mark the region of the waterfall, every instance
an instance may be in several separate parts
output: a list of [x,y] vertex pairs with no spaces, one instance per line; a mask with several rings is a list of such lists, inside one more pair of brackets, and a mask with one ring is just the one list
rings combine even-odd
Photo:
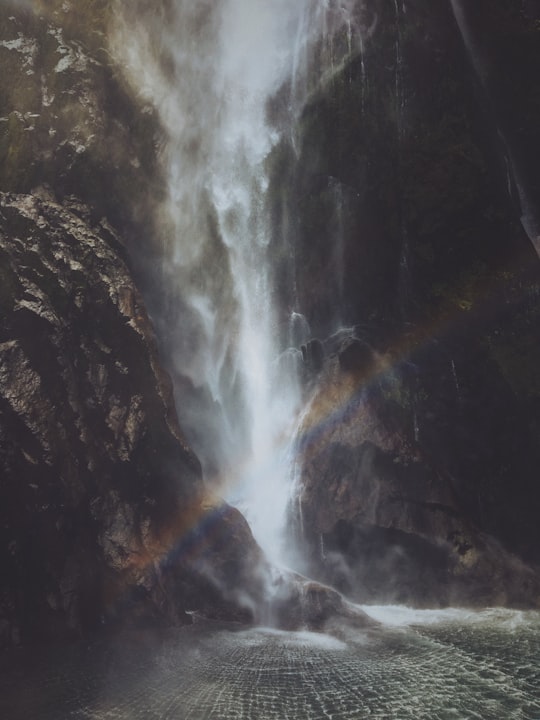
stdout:
[[[292,441],[301,399],[295,355],[280,346],[280,300],[275,294],[270,223],[264,198],[268,187],[266,162],[282,131],[290,133],[309,90],[308,71],[319,37],[330,43],[344,27],[349,51],[352,45],[352,4],[301,0],[225,0],[221,2],[180,0],[151,7],[141,1],[133,3],[119,2],[113,46],[134,88],[158,113],[168,138],[162,153],[168,179],[168,197],[162,211],[166,248],[162,273],[164,290],[174,308],[164,323],[176,374],[188,380],[196,401],[190,402],[180,390],[177,403],[181,422],[202,462],[207,483],[244,512],[259,543],[274,562],[284,561],[279,544],[289,496]],[[289,83],[289,127],[279,131],[267,121],[267,102]],[[291,308],[289,322],[295,341],[308,339],[297,308]]]

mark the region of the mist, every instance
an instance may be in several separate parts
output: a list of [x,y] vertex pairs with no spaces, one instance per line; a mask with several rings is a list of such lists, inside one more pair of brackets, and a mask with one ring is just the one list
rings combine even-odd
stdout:
[[[182,425],[202,462],[207,483],[244,512],[258,541],[274,561],[283,561],[279,548],[290,491],[292,443],[301,402],[297,362],[280,361],[280,356],[292,345],[299,314],[289,307],[291,336],[283,342],[283,314],[274,284],[270,221],[264,200],[268,184],[265,162],[284,131],[288,133],[309,92],[307,80],[310,58],[323,37],[336,33],[344,23],[352,23],[346,3],[329,8],[304,0],[294,3],[283,0],[228,0],[222,3],[179,1],[151,10],[143,3],[121,3],[113,32],[113,47],[135,90],[157,110],[168,137],[161,156],[168,178],[168,197],[162,209],[164,256],[161,272],[168,309],[165,317],[157,320],[172,360],[178,395],[178,407]],[[278,130],[267,121],[267,103],[282,87],[289,87],[287,108],[290,118]]]

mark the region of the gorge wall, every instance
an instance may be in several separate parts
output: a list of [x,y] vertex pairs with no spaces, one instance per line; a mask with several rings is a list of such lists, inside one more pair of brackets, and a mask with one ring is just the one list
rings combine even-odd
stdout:
[[156,255],[152,238],[152,212],[162,187],[158,164],[159,126],[150,108],[144,108],[127,92],[105,52],[108,3],[68,3],[2,4],[0,52],[3,69],[1,88],[0,253],[1,257],[0,382],[1,563],[0,632],[2,645],[75,638],[129,623],[191,623],[190,610],[215,617],[250,618],[262,592],[253,568],[261,566],[260,553],[241,514],[205,492],[199,463],[179,428],[170,379],[161,365],[154,331],[133,276],[132,256],[142,265]]
[[[274,178],[271,195],[277,249],[285,235],[293,245],[296,300],[317,338],[304,346],[311,399],[298,439],[304,463],[298,481],[299,498],[293,513],[302,544],[310,546],[309,571],[336,584],[359,599],[425,603],[538,602],[538,580],[502,549],[538,565],[538,449],[539,271],[537,231],[540,139],[537,128],[539,45],[538,7],[518,2],[468,4],[418,1],[358,3],[353,33],[364,36],[361,49],[312,92],[298,123],[297,146],[284,142],[273,152]],[[292,268],[283,264],[283,279]]]
[[[445,0],[368,0],[327,4],[323,33],[303,48],[308,71],[294,82],[285,74],[265,104],[265,185],[258,174],[257,211],[272,219],[266,236],[273,329],[282,361],[300,370],[303,409],[295,442],[297,458],[289,520],[291,543],[298,547],[298,567],[362,602],[501,604],[539,606],[540,380],[540,267],[538,258],[540,14],[535,2],[462,3]],[[64,637],[122,621],[189,622],[191,610],[215,617],[253,619],[265,593],[264,560],[241,514],[211,495],[181,426],[201,451],[207,477],[239,465],[249,423],[242,374],[233,372],[238,328],[225,317],[240,305],[231,285],[230,241],[207,191],[192,233],[208,233],[199,264],[182,271],[180,287],[171,283],[191,240],[186,223],[180,253],[171,246],[172,225],[162,209],[169,200],[171,130],[158,103],[137,92],[108,45],[113,13],[123,5],[105,1],[16,3],[0,2],[0,257],[0,389],[1,547],[0,631],[3,644]],[[192,380],[210,356],[202,352],[195,310],[185,302],[186,287],[195,287],[217,306],[219,377],[229,409],[218,404],[212,384]],[[169,23],[182,3],[140,7],[150,28]],[[206,149],[198,128],[182,151],[192,159],[222,159],[224,148]],[[164,41],[155,58],[162,79],[179,79],[177,61]],[[201,3],[189,32],[213,35],[212,4]],[[194,62],[189,71],[204,92],[213,85]],[[267,399],[277,397],[283,365],[279,366]],[[219,428],[225,417],[232,421],[230,445]],[[244,221],[225,214],[231,236]],[[187,191],[205,179],[185,177]],[[214,121],[235,109],[220,105]],[[245,369],[252,346],[241,347]]]

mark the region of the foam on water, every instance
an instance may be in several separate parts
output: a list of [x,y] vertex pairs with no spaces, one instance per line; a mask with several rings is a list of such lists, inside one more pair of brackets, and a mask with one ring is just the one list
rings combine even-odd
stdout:
[[425,626],[452,623],[458,624],[495,625],[500,629],[514,630],[518,627],[539,622],[539,614],[535,611],[525,611],[498,607],[494,608],[472,609],[460,608],[424,609],[411,608],[406,606],[390,605],[375,606],[371,605],[365,605],[360,608],[374,619],[389,627]]

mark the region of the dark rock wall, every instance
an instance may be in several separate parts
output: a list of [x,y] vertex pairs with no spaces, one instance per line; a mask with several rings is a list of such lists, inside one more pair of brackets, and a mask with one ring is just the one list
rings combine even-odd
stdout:
[[[518,1],[503,3],[508,11],[483,9],[484,31],[494,45],[504,41],[515,53],[499,51],[499,65],[507,61],[504,74],[493,68],[495,90],[489,96],[477,77],[448,1],[396,3],[381,0],[363,4],[361,30],[372,34],[364,40],[364,51],[313,89],[298,125],[297,151],[285,142],[274,152],[275,171],[271,207],[277,223],[276,238],[287,233],[295,250],[297,300],[316,334],[324,337],[334,330],[337,319],[347,326],[364,322],[392,332],[397,322],[431,319],[467,304],[467,280],[473,282],[484,265],[486,274],[534,262],[534,253],[524,236],[512,178],[508,179],[506,149],[500,138],[498,115],[511,115],[525,137],[521,143],[532,167],[538,148],[537,123],[533,120],[537,86],[530,78],[539,61],[537,24],[520,14]],[[508,98],[510,83],[529,112],[520,113],[516,98]],[[538,193],[538,179],[531,180],[531,194]],[[502,108],[498,114],[492,110],[496,99]],[[320,66],[314,67],[314,76],[321,75]]]
[[[477,475],[465,475],[472,461],[470,456],[477,450],[478,471],[490,472],[491,439],[501,428],[496,418],[486,427],[475,426],[476,417],[458,420],[444,390],[451,394],[450,379],[436,374],[424,402],[437,409],[426,419],[418,401],[411,393],[411,363],[396,364],[390,356],[373,353],[371,364],[352,365],[360,340],[342,337],[339,347],[333,351],[327,343],[328,353],[300,429],[298,444],[303,469],[297,490],[295,525],[298,545],[307,549],[305,569],[360,601],[406,602],[423,605],[444,604],[492,604],[537,605],[540,586],[538,574],[509,549],[517,549],[503,532],[511,525],[514,539],[534,543],[535,525],[526,503],[534,502],[534,485],[524,499],[524,489],[515,482],[483,484]],[[463,495],[464,487],[493,512],[491,524],[478,517]],[[462,446],[455,451],[461,468],[457,469],[451,445],[455,433],[462,433]],[[436,355],[430,355],[429,364],[436,366]],[[430,436],[438,442],[436,449],[429,443]],[[510,457],[516,446],[503,450]]]
[[185,442],[177,422],[170,381],[159,362],[154,334],[141,297],[124,262],[125,248],[106,220],[92,226],[88,209],[77,202],[61,204],[29,195],[1,194],[0,199],[0,247],[2,278],[0,337],[0,461],[2,501],[0,515],[2,586],[0,593],[0,625],[3,642],[12,643],[63,638],[126,622],[188,622],[187,609],[221,617],[251,618],[259,601],[257,581],[248,578],[262,558],[241,514],[205,496],[199,462]]
[[73,212],[50,201],[28,196],[3,194],[1,210],[2,297],[1,362],[2,554],[8,619],[29,635],[56,632],[64,619],[69,628],[97,626],[113,601],[111,595],[124,586],[121,575],[142,573],[151,556],[144,540],[164,519],[176,514],[180,505],[195,505],[199,481],[198,465],[181,440],[170,398],[170,389],[158,364],[154,340],[142,300],[121,257],[124,251],[115,233],[104,223],[92,230],[76,205]]
[[[304,456],[304,472],[299,490],[304,517],[295,516],[310,553],[312,571],[332,578],[339,558],[350,589],[360,597],[421,601],[538,602],[538,585],[526,585],[511,599],[498,592],[502,584],[468,558],[469,549],[496,563],[497,551],[485,544],[487,535],[528,562],[539,563],[539,384],[540,266],[531,227],[538,201],[538,64],[540,60],[538,13],[518,1],[465,4],[468,35],[466,43],[447,0],[359,3],[360,27],[371,29],[360,52],[313,90],[298,124],[297,152],[285,142],[275,151],[271,206],[276,223],[276,249],[285,234],[294,248],[295,290],[289,304],[305,314],[316,336],[327,341],[323,372],[309,381],[314,397],[300,441]],[[329,338],[341,325],[349,328],[348,333]],[[501,567],[514,563],[500,550]],[[373,351],[371,366],[359,344]],[[529,200],[529,218],[524,217],[524,196]],[[310,344],[303,354],[310,362]]]
[[243,516],[204,492],[199,462],[186,443],[178,424],[169,377],[161,366],[152,325],[133,273],[150,285],[159,267],[159,235],[154,230],[154,214],[163,189],[159,168],[160,129],[153,111],[128,93],[106,49],[106,30],[112,3],[94,0],[86,2],[1,3],[0,17],[0,357],[0,646],[78,637],[127,622],[190,622],[189,610],[221,618],[248,619],[253,617],[261,600],[263,577],[254,571],[263,561]]

